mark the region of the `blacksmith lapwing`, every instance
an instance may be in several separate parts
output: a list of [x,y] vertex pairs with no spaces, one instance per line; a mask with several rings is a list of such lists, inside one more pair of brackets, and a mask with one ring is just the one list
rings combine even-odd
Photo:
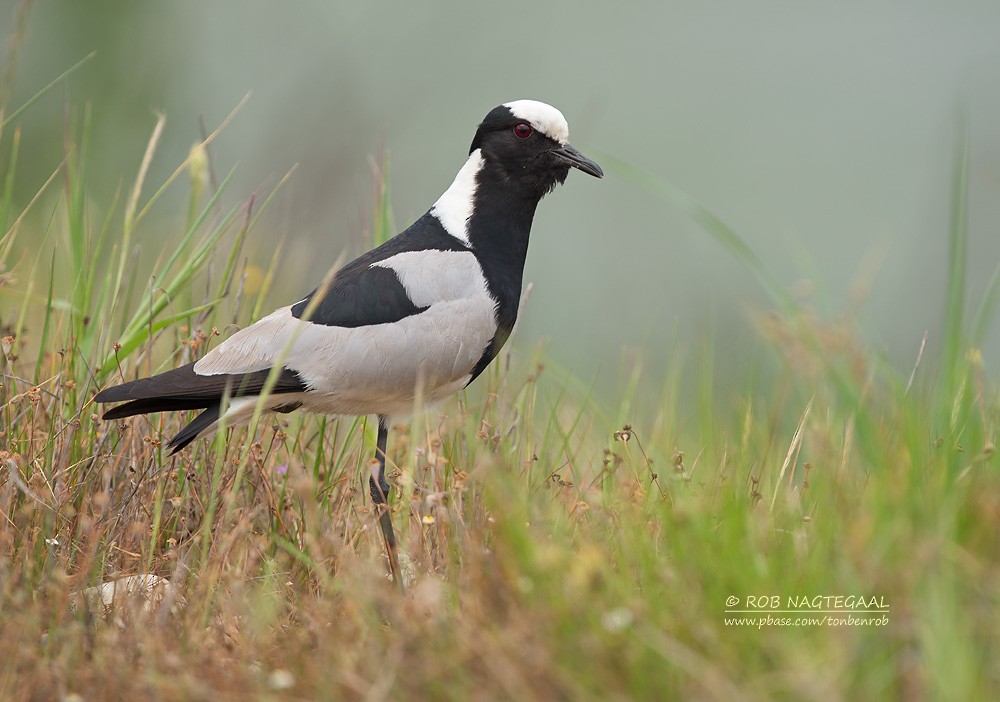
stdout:
[[[97,403],[126,402],[104,413],[108,420],[160,411],[203,410],[169,442],[174,453],[223,424],[230,427],[250,420],[259,401],[268,411],[289,412],[297,408],[332,415],[378,415],[377,447],[369,481],[371,496],[377,507],[394,580],[402,585],[386,498],[391,488],[385,478],[385,452],[390,418],[409,415],[417,398],[434,402],[470,384],[497,355],[511,333],[518,311],[524,265],[535,208],[542,197],[565,180],[571,167],[602,178],[602,168],[568,144],[568,124],[559,110],[538,101],[518,100],[493,108],[479,125],[466,162],[451,185],[426,214],[401,233],[341,268],[324,284],[297,303],[283,307],[229,337],[201,359],[171,371],[104,389],[94,398]],[[269,394],[261,398],[273,369]]]

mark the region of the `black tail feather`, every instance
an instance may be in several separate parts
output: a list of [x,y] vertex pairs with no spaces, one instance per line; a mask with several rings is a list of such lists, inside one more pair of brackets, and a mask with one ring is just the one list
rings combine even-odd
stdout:
[[207,408],[188,424],[175,436],[168,442],[168,446],[171,450],[170,455],[177,453],[193,441],[205,430],[218,420],[220,415],[220,404],[216,404]]
[[[188,405],[187,409],[207,407],[228,392],[233,397],[259,394],[265,385],[271,369],[266,369],[245,373],[204,375],[196,373],[192,362],[176,369],[104,389],[95,396],[95,402],[102,403],[136,400],[151,400],[168,399],[202,403]],[[287,369],[281,369],[271,393],[301,392],[307,389],[297,372]],[[162,411],[155,408],[146,411]]]
[[167,397],[134,400],[115,407],[104,413],[103,419],[110,420],[151,413],[166,411],[178,411],[204,409],[211,403],[204,400]]
[[[238,374],[201,375],[195,372],[193,363],[163,373],[104,389],[94,397],[96,403],[125,402],[105,412],[103,419],[110,420],[150,413],[168,411],[205,410],[168,443],[173,454],[185,447],[219,418],[221,401],[225,396],[236,397],[260,395],[266,383],[270,369]],[[290,369],[282,369],[271,391],[275,394],[304,392],[308,389],[298,374]]]

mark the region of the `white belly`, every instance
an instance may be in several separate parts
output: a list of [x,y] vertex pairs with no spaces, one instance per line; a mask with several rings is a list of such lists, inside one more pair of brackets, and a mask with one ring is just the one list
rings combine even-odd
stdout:
[[393,323],[348,329],[313,325],[303,331],[285,365],[298,372],[311,391],[302,400],[304,408],[323,413],[352,415],[371,414],[396,415],[411,413],[415,399],[437,401],[463,388],[496,331],[492,299],[479,298],[434,305],[423,313]]

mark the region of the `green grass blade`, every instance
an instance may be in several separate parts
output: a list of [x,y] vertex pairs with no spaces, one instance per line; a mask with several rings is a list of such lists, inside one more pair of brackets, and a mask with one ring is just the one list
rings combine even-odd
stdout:
[[135,182],[126,202],[123,223],[123,235],[121,244],[119,265],[114,286],[115,292],[120,290],[126,262],[130,252],[130,244],[135,222],[134,215],[143,185],[165,125],[166,118],[160,114],[158,118],[146,147]]
[[947,452],[952,473],[960,469],[962,445],[973,437],[962,435],[969,427],[974,393],[970,389],[965,352],[966,347],[964,317],[966,303],[968,234],[967,221],[969,144],[968,115],[963,112],[959,117],[956,133],[951,181],[948,282],[943,330],[941,370],[941,393],[938,411],[939,434],[945,439],[943,450]]
[[66,206],[70,255],[72,269],[70,275],[73,287],[71,296],[74,306],[78,309],[86,309],[86,295],[84,284],[90,264],[87,253],[89,235],[86,218],[86,208],[87,166],[89,151],[89,137],[91,117],[91,109],[88,104],[84,109],[83,122],[80,132],[79,145],[68,145],[67,166],[64,172],[66,183]]
[[0,130],[1,130],[16,119],[53,88],[68,77],[75,72],[96,55],[96,51],[89,54],[54,79],[8,116],[0,122]]
[[235,165],[230,171],[218,189],[189,228],[159,272],[160,277],[166,277],[186,250],[222,195],[226,190],[237,170]]
[[[218,299],[211,302],[205,303],[184,311],[156,321],[143,327],[144,333],[131,335],[122,341],[118,350],[113,357],[116,362],[127,357],[154,334],[182,320],[211,308],[218,303]],[[105,373],[109,372],[102,367],[101,372]]]
[[967,244],[967,200],[968,178],[969,140],[967,117],[963,114],[957,129],[951,184],[948,285],[945,311],[942,368],[945,382],[945,397],[953,399],[958,379],[963,343],[963,318],[966,300]]
[[[155,318],[202,267],[206,261],[208,256],[226,230],[238,210],[235,206],[223,220],[205,239],[199,248],[192,252],[173,278],[162,290],[161,294],[152,299],[155,293],[151,291],[146,304],[137,309],[125,327],[118,343],[123,347],[137,348],[136,341],[148,337],[147,322]],[[187,232],[175,249],[159,274],[160,278],[166,276],[189,246],[190,242],[235,173],[235,167],[203,210],[201,215]],[[110,352],[101,367],[101,373],[106,374],[115,368],[121,356]]]
[[693,197],[663,178],[610,155],[603,154],[600,159],[609,166],[609,170],[661,196],[683,211],[715,238],[717,242],[734,255],[750,269],[774,304],[787,311],[796,308],[795,300],[773,275],[762,260],[744,240],[719,217]]
[[[110,293],[111,275],[104,275],[100,282],[97,277],[99,270],[104,271],[96,262],[105,259],[104,249],[111,226],[120,198],[120,190],[117,190],[108,207],[108,211],[92,247],[83,291],[83,299],[77,322],[77,347],[85,350],[88,358],[93,356],[96,350],[93,346],[95,337],[99,335],[102,325],[93,323],[94,313],[103,309],[102,303]],[[96,291],[97,299],[92,299]]]
[[231,252],[217,290],[216,297],[222,298],[228,295],[237,263],[238,256],[241,251],[247,235],[253,228],[261,215],[266,209],[280,189],[287,183],[295,169],[293,166],[279,181],[256,210],[252,209],[253,199],[248,204],[247,218],[244,225],[240,228],[235,241],[231,248]]
[[5,176],[3,193],[0,197],[0,232],[6,232],[12,200],[14,179],[21,137],[21,131],[19,127],[14,133],[8,165],[7,172]]
[[34,371],[34,383],[39,383],[42,377],[41,373],[43,361],[46,356],[46,351],[50,334],[54,308],[53,307],[54,286],[56,278],[55,274],[56,258],[56,252],[53,251],[50,267],[50,277],[43,325],[39,348]]
[[[148,213],[152,207],[169,187],[189,166],[197,151],[192,150],[186,158],[151,197],[131,221],[131,226],[136,226]],[[248,92],[217,128],[201,142],[201,147],[207,147],[235,117],[252,95]]]
[[994,270],[980,301],[972,320],[970,338],[972,345],[981,345],[988,331],[994,316],[994,312],[1000,292],[1000,263]]
[[0,261],[5,260],[11,249],[17,232],[20,225],[27,215],[32,209],[66,165],[67,161],[64,159],[43,184],[24,208],[17,218],[7,231],[0,238],[0,246],[5,247],[0,254]]

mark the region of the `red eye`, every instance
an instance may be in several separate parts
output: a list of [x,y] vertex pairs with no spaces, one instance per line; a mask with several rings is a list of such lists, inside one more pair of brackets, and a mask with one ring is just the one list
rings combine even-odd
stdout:
[[526,139],[532,134],[533,130],[529,124],[525,123],[518,123],[514,128],[514,132],[517,137],[521,139]]

